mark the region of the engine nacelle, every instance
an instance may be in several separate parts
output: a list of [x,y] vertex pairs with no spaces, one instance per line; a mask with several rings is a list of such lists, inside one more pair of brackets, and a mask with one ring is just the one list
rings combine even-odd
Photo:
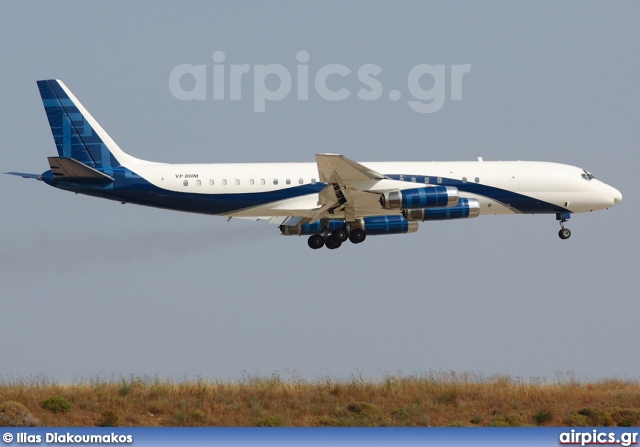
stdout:
[[403,216],[410,221],[425,221],[444,220],[470,218],[478,217],[480,213],[480,202],[476,199],[472,199],[460,198],[458,203],[456,206],[441,208],[432,208],[403,210]]
[[364,228],[367,235],[374,235],[397,234],[412,233],[418,231],[418,223],[414,221],[410,221],[401,216],[376,216],[372,217],[364,218]]
[[[406,233],[412,233],[418,231],[418,222],[410,221],[399,215],[395,216],[375,216],[362,219],[362,227],[366,232],[367,236],[372,235],[401,234]],[[311,224],[307,223],[302,225],[296,226],[281,225],[280,229],[283,235],[305,235],[320,234],[323,232],[322,223],[318,221]],[[340,220],[329,220],[327,229],[329,233],[344,226],[344,221]]]
[[388,209],[419,209],[439,207],[453,207],[458,203],[459,197],[459,192],[457,188],[448,186],[432,186],[385,193],[380,197],[380,203],[383,208]]

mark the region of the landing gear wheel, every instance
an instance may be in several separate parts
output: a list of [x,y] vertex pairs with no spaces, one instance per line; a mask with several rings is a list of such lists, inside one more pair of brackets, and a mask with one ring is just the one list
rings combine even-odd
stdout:
[[332,237],[331,236],[327,238],[325,242],[325,246],[329,249],[335,249],[339,248],[342,244],[342,242],[336,240]]
[[571,231],[567,228],[562,227],[558,234],[560,238],[564,240],[569,238],[571,235]]
[[342,227],[337,229],[332,232],[331,237],[333,239],[337,242],[341,243],[346,241],[349,237],[349,233],[348,233],[346,228]]
[[366,235],[365,231],[359,228],[357,228],[352,230],[349,236],[349,239],[352,243],[357,244],[362,242],[366,239]]
[[308,239],[308,244],[310,248],[314,249],[318,249],[322,247],[325,243],[324,238],[319,234],[313,234],[315,235],[311,235]]

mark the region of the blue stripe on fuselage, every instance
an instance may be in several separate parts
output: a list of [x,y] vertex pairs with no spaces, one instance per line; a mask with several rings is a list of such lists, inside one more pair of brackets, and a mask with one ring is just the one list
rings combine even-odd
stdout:
[[187,192],[177,192],[157,187],[128,168],[117,167],[106,169],[97,169],[113,177],[115,181],[106,185],[91,185],[60,181],[53,178],[50,171],[45,172],[42,177],[46,184],[65,190],[118,201],[160,208],[189,212],[215,215],[226,214],[287,199],[320,192],[326,185],[322,183],[302,185],[268,192],[211,194]]
[[[460,180],[442,177],[430,176],[426,176],[433,180],[437,178],[441,178],[443,182],[432,184],[435,186],[450,186],[455,187],[461,192],[465,192],[488,198],[508,206],[516,212],[527,214],[542,213],[552,213],[567,212],[568,210],[553,204],[546,202],[512,191],[486,185],[480,183],[464,182]],[[412,177],[417,179],[426,177],[423,175],[392,174],[387,176],[391,179],[409,181]]]
[[[215,215],[223,215],[275,202],[320,192],[327,185],[323,183],[309,184],[265,192],[214,194],[170,191],[156,186],[127,168],[120,167],[97,169],[113,177],[115,182],[104,185],[88,185],[54,180],[49,170],[43,174],[43,180],[52,186],[69,191],[125,202],[173,210]],[[457,187],[460,191],[483,196],[509,206],[516,212],[527,213],[556,213],[569,211],[561,207],[515,192],[481,184],[468,182],[442,177],[442,182],[436,185]],[[392,174],[387,177],[396,180],[425,176]]]

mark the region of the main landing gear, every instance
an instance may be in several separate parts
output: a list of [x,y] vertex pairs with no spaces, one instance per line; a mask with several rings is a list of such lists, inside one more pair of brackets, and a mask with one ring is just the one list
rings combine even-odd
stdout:
[[556,215],[556,220],[560,221],[560,224],[561,228],[558,234],[561,239],[564,240],[568,239],[571,235],[571,231],[567,228],[565,228],[565,222],[567,222],[570,218],[570,214],[568,213],[559,213],[557,214]]
[[325,245],[329,249],[338,249],[347,239],[356,244],[363,242],[366,238],[366,234],[364,230],[360,228],[357,228],[350,230],[346,227],[336,229],[330,234],[326,231],[322,234],[313,234],[308,239],[308,246],[313,249],[318,249]]

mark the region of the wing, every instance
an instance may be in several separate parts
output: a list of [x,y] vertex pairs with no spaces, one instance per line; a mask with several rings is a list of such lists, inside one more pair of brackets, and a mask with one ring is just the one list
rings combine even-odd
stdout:
[[[291,217],[303,218],[311,224],[323,218],[346,219],[351,221],[361,217],[400,214],[400,211],[384,209],[379,202],[380,194],[389,191],[407,188],[407,183],[391,179],[361,164],[357,163],[342,155],[336,154],[317,154],[316,159],[320,181],[328,185],[318,193],[289,199],[233,213],[233,217],[257,216],[280,216],[284,219]],[[278,219],[270,219],[273,223],[281,221]]]
[[337,212],[344,213],[345,220],[354,220],[361,217],[394,214],[400,213],[383,209],[379,203],[379,194],[386,191],[400,188],[406,183],[390,179],[384,175],[351,160],[343,155],[335,154],[316,154],[319,178],[328,185],[320,192],[318,204],[321,206],[309,223],[313,223],[320,219],[327,217],[334,217]]
[[339,183],[343,181],[351,182],[356,181],[379,180],[386,179],[387,177],[362,165],[351,160],[343,155],[335,154],[325,154],[316,154],[316,159],[320,180],[326,183]]

